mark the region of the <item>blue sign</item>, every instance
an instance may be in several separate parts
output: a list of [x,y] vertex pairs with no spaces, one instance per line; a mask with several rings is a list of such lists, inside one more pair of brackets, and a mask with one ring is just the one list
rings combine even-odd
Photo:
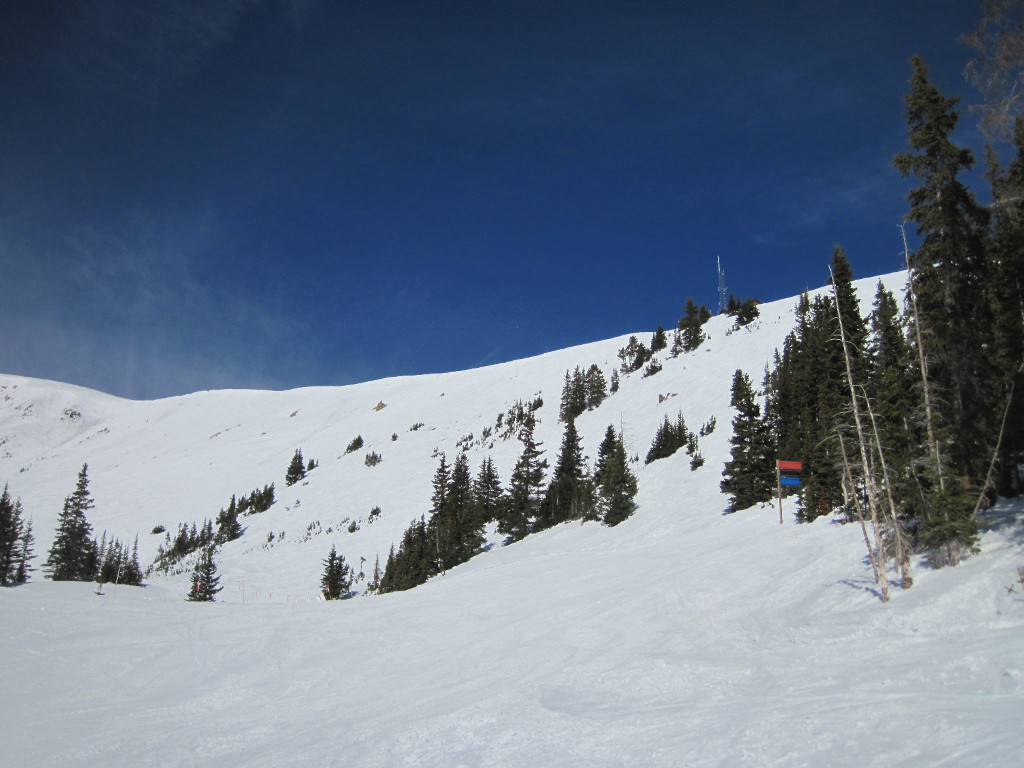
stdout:
[[784,486],[801,486],[801,480],[799,477],[787,476],[780,476],[780,484]]

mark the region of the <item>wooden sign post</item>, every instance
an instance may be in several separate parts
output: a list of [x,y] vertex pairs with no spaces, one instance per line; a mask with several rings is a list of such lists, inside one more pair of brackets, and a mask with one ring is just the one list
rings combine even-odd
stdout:
[[798,461],[791,461],[777,460],[777,474],[778,496],[780,519],[780,525],[783,524],[782,493],[782,486],[797,486],[801,485],[801,480],[798,473],[802,471],[802,463]]

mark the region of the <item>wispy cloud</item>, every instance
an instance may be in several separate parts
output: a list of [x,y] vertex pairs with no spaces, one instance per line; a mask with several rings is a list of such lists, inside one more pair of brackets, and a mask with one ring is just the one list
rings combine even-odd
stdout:
[[128,3],[111,3],[104,0],[87,0],[63,6],[60,49],[53,52],[53,61],[67,76],[87,86],[114,93],[145,103],[157,103],[163,90],[197,70],[217,46],[230,39],[242,18],[250,9],[260,4],[260,0],[220,0],[212,3],[199,0],[164,0],[160,2]]
[[[191,215],[134,216],[114,233],[87,229],[67,238],[62,248],[44,249],[0,237],[0,267],[16,291],[0,291],[4,306],[0,334],[0,371],[60,379],[131,397],[148,398],[210,388],[239,387],[277,388],[295,385],[295,370],[303,370],[303,348],[294,340],[309,337],[310,329],[302,322],[264,305],[259,297],[232,290],[222,274],[214,282],[205,276],[224,244],[213,216],[199,212]],[[0,232],[9,231],[0,219]]]

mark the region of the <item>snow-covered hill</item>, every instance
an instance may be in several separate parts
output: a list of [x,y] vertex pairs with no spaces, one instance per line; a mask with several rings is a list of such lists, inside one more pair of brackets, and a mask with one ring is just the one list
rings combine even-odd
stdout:
[[[597,363],[608,377],[628,336],[471,371],[284,392],[223,391],[148,402],[126,401],[67,385],[0,375],[0,476],[34,521],[40,563],[49,547],[58,513],[83,463],[89,464],[93,528],[130,541],[137,532],[144,566],[164,539],[150,530],[213,517],[235,495],[275,482],[278,502],[266,513],[241,519],[248,532],[217,555],[224,589],[215,605],[185,604],[186,575],[152,576],[146,589],[119,588],[97,598],[91,585],[43,581],[0,591],[0,765],[426,766],[1020,765],[1024,754],[1018,716],[1024,703],[1024,593],[1007,591],[1024,561],[1018,506],[1004,505],[993,511],[981,553],[957,568],[932,572],[918,563],[915,586],[883,606],[876,596],[859,529],[825,520],[799,527],[769,508],[725,516],[718,481],[729,450],[731,375],[741,367],[756,381],[792,326],[795,299],[763,305],[754,326],[734,332],[725,316],[711,319],[702,348],[671,360],[653,377],[623,376],[619,391],[576,422],[591,457],[609,424],[624,428],[629,452],[643,457],[662,418],[682,412],[693,430],[715,416],[718,426],[700,445],[707,464],[692,473],[683,454],[636,468],[639,511],[617,528],[569,523],[507,547],[497,546],[409,593],[325,603],[315,600],[323,559],[332,546],[367,574],[412,520],[427,512],[438,451],[452,458],[467,445],[472,469],[491,454],[505,483],[522,446],[501,436],[497,415],[541,396],[538,434],[553,461],[563,432],[557,414],[565,371]],[[285,488],[284,472],[296,448],[320,463],[302,483]],[[877,278],[859,282],[864,312],[869,311]],[[384,457],[376,467],[363,463],[370,450]],[[903,275],[882,278],[897,291]],[[345,454],[357,434],[365,445]]]

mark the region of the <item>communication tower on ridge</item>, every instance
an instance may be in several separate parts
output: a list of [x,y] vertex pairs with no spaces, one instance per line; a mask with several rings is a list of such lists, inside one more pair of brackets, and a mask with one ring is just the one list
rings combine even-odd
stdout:
[[717,257],[718,267],[718,294],[719,302],[718,311],[721,315],[727,308],[728,301],[727,296],[727,290],[724,272],[721,265],[720,256]]

